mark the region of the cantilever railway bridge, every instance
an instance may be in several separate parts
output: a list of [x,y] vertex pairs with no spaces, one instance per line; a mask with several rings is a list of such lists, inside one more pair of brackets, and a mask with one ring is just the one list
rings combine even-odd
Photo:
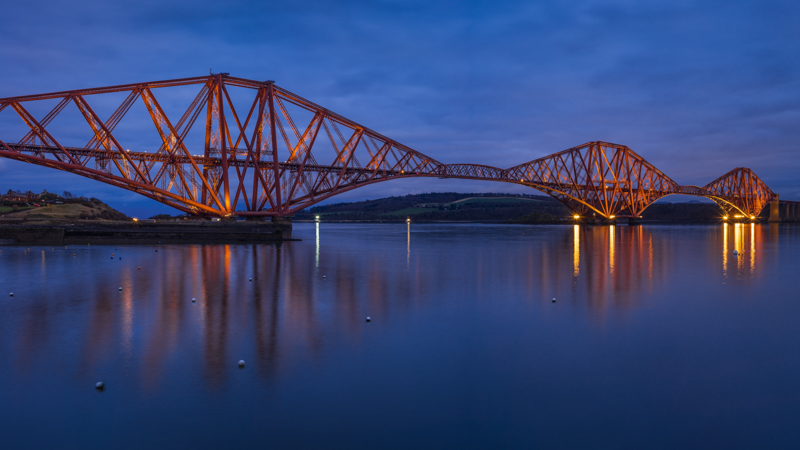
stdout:
[[[748,168],[737,168],[704,186],[681,186],[626,146],[594,141],[506,169],[475,164],[444,164],[267,81],[261,82],[217,74],[208,76],[33,95],[0,99],[0,113],[12,111],[20,118],[21,132],[13,139],[0,130],[0,156],[65,171],[131,190],[190,214],[212,216],[287,216],[337,194],[380,181],[414,177],[458,178],[516,183],[550,194],[581,215],[594,214],[607,218],[638,217],[653,202],[672,193],[709,197],[731,215],[757,216],[766,204],[778,196]],[[171,91],[191,88],[196,95],[191,103],[170,118],[162,105],[166,96],[171,104],[178,103]],[[155,138],[151,146],[131,149],[122,142],[137,141],[146,127]],[[146,110],[145,121],[135,120],[127,131],[124,118],[136,105]],[[59,118],[70,114],[74,115],[70,127],[56,126]],[[86,132],[84,141],[75,141],[78,127]],[[98,104],[108,109],[102,118]],[[41,110],[35,118],[34,108]]]

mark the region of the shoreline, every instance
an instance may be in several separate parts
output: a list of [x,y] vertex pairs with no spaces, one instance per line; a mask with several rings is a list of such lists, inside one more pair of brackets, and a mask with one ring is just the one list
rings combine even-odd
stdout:
[[[610,224],[602,222],[596,223],[581,222],[577,223],[571,220],[556,222],[533,222],[529,223],[519,222],[491,221],[458,221],[454,220],[450,221],[444,220],[412,220],[411,223],[416,224],[482,224],[505,225],[571,225],[600,226]],[[666,224],[673,225],[712,225],[724,223],[723,221],[700,220],[692,221],[675,221],[653,220],[641,220],[634,226],[643,225],[662,225]],[[377,224],[381,223],[392,224],[407,223],[407,220],[340,220],[333,219],[329,220],[320,220],[319,223],[362,223]],[[315,220],[299,220],[295,219],[292,223],[315,223]],[[627,219],[621,219],[614,224],[619,225],[628,225]],[[758,220],[754,223],[761,223],[766,222],[763,220]],[[728,223],[736,223],[733,220]]]
[[292,223],[252,222],[161,222],[149,223],[122,221],[77,220],[66,223],[56,223],[44,221],[5,221],[0,221],[0,244],[56,244],[60,245],[73,244],[120,244],[137,243],[146,244],[169,243],[252,243],[292,241]]

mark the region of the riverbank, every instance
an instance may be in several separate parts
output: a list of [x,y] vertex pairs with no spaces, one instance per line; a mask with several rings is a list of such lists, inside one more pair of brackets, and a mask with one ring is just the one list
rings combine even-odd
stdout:
[[76,220],[68,223],[48,221],[28,221],[12,219],[0,220],[0,243],[11,244],[38,244],[59,245],[95,243],[100,244],[116,244],[139,243],[143,244],[162,243],[227,243],[270,242],[292,240],[292,223],[252,222],[224,221],[220,222],[204,221],[191,221],[169,222],[164,221],[148,222],[87,220]]

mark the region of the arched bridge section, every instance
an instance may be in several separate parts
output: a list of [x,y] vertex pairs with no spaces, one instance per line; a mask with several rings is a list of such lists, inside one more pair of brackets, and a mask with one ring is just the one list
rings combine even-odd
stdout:
[[399,178],[422,177],[477,179],[521,184],[551,194],[579,214],[592,213],[606,218],[639,216],[651,203],[669,194],[708,196],[729,213],[756,216],[775,195],[750,169],[737,168],[703,187],[680,185],[626,146],[602,142],[592,142],[506,169],[475,164],[445,164],[275,85],[272,81],[255,81],[219,74],[200,77],[41,94],[0,99],[0,156],[65,171],[128,189],[190,214],[212,216],[287,216],[334,195],[369,184]]

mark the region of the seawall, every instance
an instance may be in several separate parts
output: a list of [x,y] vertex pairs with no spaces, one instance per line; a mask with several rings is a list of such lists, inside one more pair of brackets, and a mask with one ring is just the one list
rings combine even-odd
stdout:
[[178,222],[158,221],[154,223],[77,220],[69,223],[51,223],[36,221],[1,220],[0,225],[0,242],[11,243],[61,245],[95,243],[99,244],[150,243],[250,243],[291,240],[292,230],[291,222],[274,223],[270,222],[245,222],[227,221],[221,222],[199,221],[184,221]]

